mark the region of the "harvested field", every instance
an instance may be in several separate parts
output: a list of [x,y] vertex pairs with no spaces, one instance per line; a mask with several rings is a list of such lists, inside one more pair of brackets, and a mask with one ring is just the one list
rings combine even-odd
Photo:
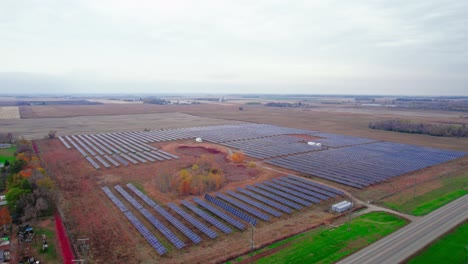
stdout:
[[[78,152],[67,150],[58,139],[36,141],[47,170],[54,176],[61,191],[59,204],[66,218],[64,222],[71,228],[70,232],[72,241],[79,237],[90,237],[93,245],[90,254],[90,260],[94,263],[122,262],[129,263],[211,263],[223,261],[232,257],[249,251],[250,231],[236,231],[228,236],[218,232],[220,237],[214,240],[204,237],[202,242],[198,245],[187,242],[188,246],[181,250],[177,250],[168,245],[164,245],[170,249],[167,255],[160,257],[137,232],[122,213],[121,214],[99,188],[103,186],[123,185],[129,183],[139,186],[151,197],[160,204],[177,201],[182,197],[175,194],[160,193],[156,185],[159,175],[176,171],[180,168],[192,165],[199,155],[207,152],[225,162],[222,166],[228,173],[245,175],[249,168],[241,167],[237,171],[227,168],[231,163],[226,160],[226,155],[230,152],[224,147],[206,143],[194,145],[193,141],[181,141],[162,144],[162,142],[157,143],[163,150],[181,155],[179,159],[148,164],[102,170],[94,170]],[[290,215],[285,214],[279,218],[271,219],[268,223],[260,221],[255,230],[255,243],[259,246],[267,244],[279,239],[311,228],[335,216],[324,211],[334,199],[331,200]],[[277,177],[282,173],[258,168],[258,173],[251,177],[231,181],[219,191],[232,190],[239,187]],[[181,237],[177,230],[164,220],[164,224]],[[154,232],[158,239],[164,240],[159,233]]]
[[101,116],[63,118],[24,119],[18,120],[0,120],[1,132],[11,132],[18,136],[22,136],[27,139],[40,139],[47,135],[50,130],[56,130],[58,136],[63,135],[90,133],[130,131],[141,131],[145,129],[163,129],[225,124],[240,123],[233,121],[211,118],[199,117],[181,113],[161,113],[156,114]]
[[19,107],[15,106],[3,106],[5,107],[0,107],[0,120],[16,119],[20,119],[20,116]]

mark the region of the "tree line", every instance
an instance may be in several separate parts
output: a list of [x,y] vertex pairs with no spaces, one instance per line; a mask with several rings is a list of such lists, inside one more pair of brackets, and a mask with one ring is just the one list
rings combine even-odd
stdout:
[[44,168],[42,168],[39,158],[33,152],[29,141],[23,140],[17,141],[17,151],[15,160],[3,168],[1,172],[2,176],[1,181],[3,187],[6,188],[6,199],[8,203],[8,210],[13,219],[17,219],[23,222],[43,216],[52,215],[55,209],[55,183],[47,174]]
[[390,131],[402,132],[403,133],[421,134],[444,137],[468,137],[468,128],[465,123],[461,125],[447,124],[438,124],[418,122],[413,122],[409,120],[397,119],[391,119],[393,120],[388,120],[373,122],[369,122],[369,128]]

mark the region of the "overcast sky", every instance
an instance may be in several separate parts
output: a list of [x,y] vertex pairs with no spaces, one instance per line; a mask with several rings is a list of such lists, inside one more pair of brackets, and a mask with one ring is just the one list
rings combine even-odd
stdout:
[[241,0],[229,1],[218,0],[206,1],[153,0],[124,1],[113,0],[0,0],[0,93],[11,92],[31,93],[50,92],[72,93],[77,92],[115,93],[119,92],[266,93],[385,94],[414,95],[468,95],[468,1],[453,0],[333,1],[281,1]]

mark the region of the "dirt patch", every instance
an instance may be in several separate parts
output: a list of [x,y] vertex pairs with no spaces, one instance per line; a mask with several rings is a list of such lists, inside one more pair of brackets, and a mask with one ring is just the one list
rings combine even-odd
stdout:
[[221,151],[211,148],[195,146],[184,146],[186,145],[177,147],[176,152],[183,155],[190,156],[199,157],[203,155],[213,154],[217,154],[221,153]]

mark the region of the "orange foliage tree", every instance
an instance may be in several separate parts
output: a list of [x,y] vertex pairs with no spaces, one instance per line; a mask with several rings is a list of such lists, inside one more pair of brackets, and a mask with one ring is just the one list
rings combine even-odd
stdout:
[[[157,181],[162,183],[158,185],[160,190],[164,192],[170,191],[175,192],[182,196],[191,195],[198,195],[221,188],[225,184],[226,180],[223,171],[220,169],[216,168],[216,163],[212,159],[202,156],[198,161],[198,162],[187,168],[181,170],[172,176],[168,174],[161,175],[161,179]],[[167,186],[170,180],[170,186],[168,189]]]
[[245,154],[241,152],[237,152],[231,155],[231,157],[232,161],[236,163],[243,163],[245,160]]
[[6,225],[10,224],[12,221],[11,217],[7,208],[8,207],[2,207],[4,208],[0,209],[0,225],[3,225],[4,231],[6,231]]

